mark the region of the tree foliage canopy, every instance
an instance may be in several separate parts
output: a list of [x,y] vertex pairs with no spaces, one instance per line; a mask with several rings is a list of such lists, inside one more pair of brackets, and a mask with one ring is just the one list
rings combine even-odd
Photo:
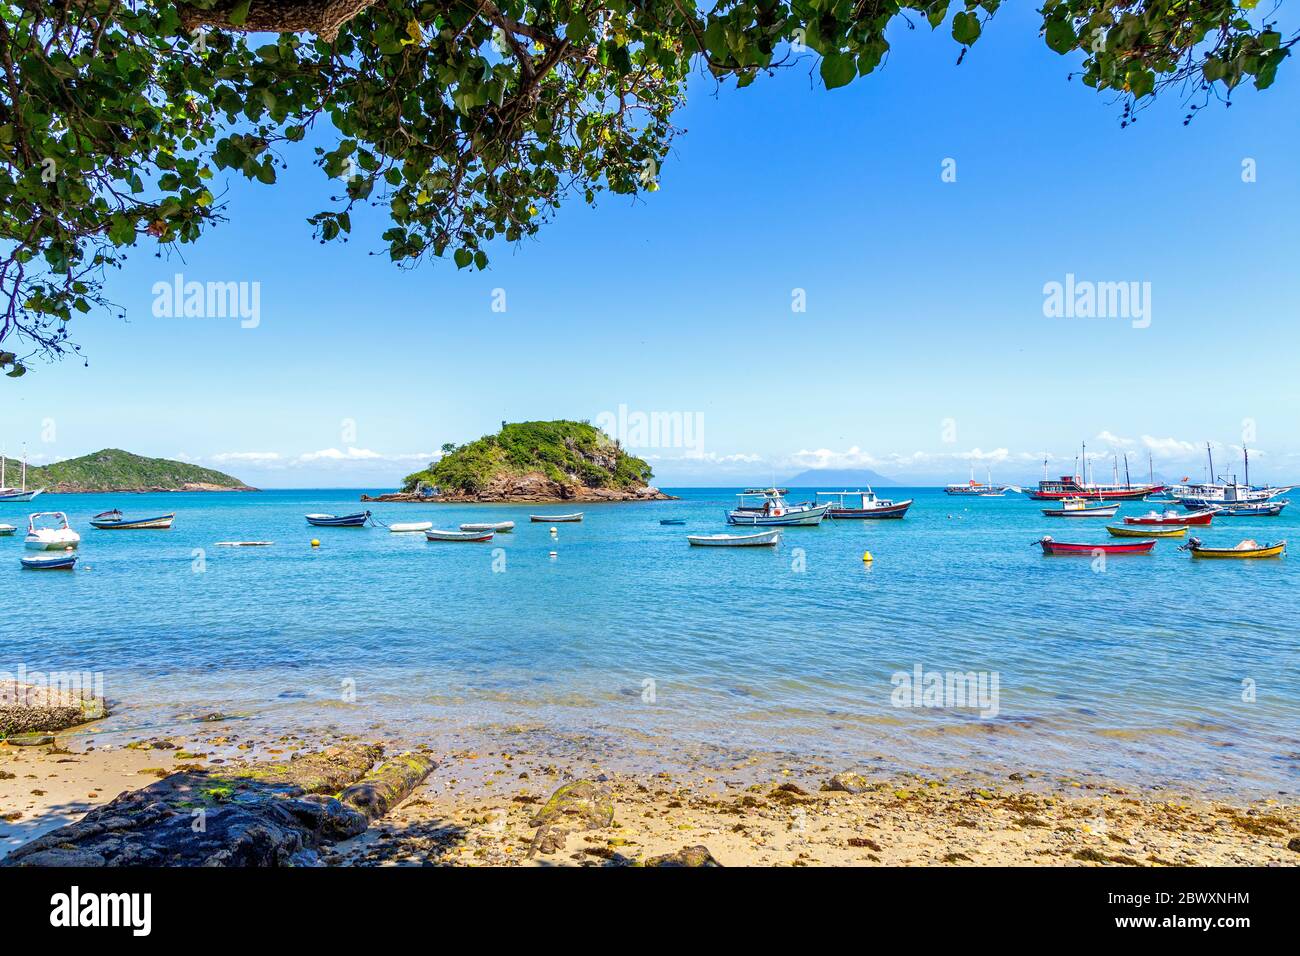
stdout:
[[[357,203],[385,206],[391,222],[381,236],[394,263],[450,255],[459,268],[486,266],[485,245],[499,236],[513,242],[536,232],[569,196],[654,191],[689,73],[698,68],[746,87],[764,72],[806,61],[831,89],[874,71],[888,55],[887,29],[898,21],[947,29],[963,52],[988,28],[1001,0],[721,0],[708,10],[681,0],[24,0],[0,3],[0,369],[19,376],[32,355],[58,356],[74,349],[67,325],[76,314],[111,308],[103,278],[133,248],[192,243],[222,218],[218,179],[233,172],[270,185],[311,130],[314,161],[334,182],[310,222],[321,242],[346,238]],[[1050,49],[1073,58],[1084,84],[1123,96],[1125,112],[1172,84],[1190,98],[1227,97],[1243,81],[1267,88],[1295,41],[1253,10],[1258,0],[1042,0],[1042,36]]]

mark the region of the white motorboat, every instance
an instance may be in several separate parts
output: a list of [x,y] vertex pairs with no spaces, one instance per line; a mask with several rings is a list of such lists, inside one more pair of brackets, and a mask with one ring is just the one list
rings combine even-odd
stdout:
[[16,533],[17,527],[12,525],[4,524],[0,524],[0,536],[10,536]]
[[720,534],[710,535],[688,535],[687,540],[691,546],[723,547],[774,546],[780,542],[780,533],[777,529],[753,534],[743,535]]
[[28,532],[25,541],[26,547],[31,550],[44,551],[59,551],[75,549],[80,541],[80,535],[70,528],[66,515],[60,511],[48,513],[36,513],[29,516]]
[[432,541],[457,542],[488,542],[495,536],[493,531],[430,530],[429,530],[424,531],[427,540]]
[[822,505],[807,502],[794,505],[789,504],[784,496],[789,491],[773,487],[765,489],[747,489],[738,495],[738,506],[727,513],[727,522],[734,525],[769,526],[819,525],[832,506],[830,502]]
[[43,489],[29,491],[26,487],[26,455],[25,450],[22,462],[22,483],[21,488],[12,488],[7,486],[5,475],[7,458],[0,453],[0,503],[14,503],[29,502],[42,493]]
[[459,526],[461,531],[492,531],[498,533],[511,533],[516,525],[513,521],[502,521],[504,522],[486,523],[463,523]]
[[396,523],[389,526],[389,531],[393,533],[416,533],[426,531],[432,528],[432,522],[428,521],[419,522]]

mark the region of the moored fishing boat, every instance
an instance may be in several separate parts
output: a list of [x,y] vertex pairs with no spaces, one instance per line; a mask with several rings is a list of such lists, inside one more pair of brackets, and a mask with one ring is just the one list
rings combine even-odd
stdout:
[[1156,542],[1153,538],[1134,542],[1093,544],[1057,542],[1049,536],[1044,536],[1033,544],[1040,545],[1045,555],[1061,555],[1090,556],[1100,554],[1141,554],[1150,553]]
[[1213,509],[1215,514],[1221,517],[1275,517],[1281,514],[1282,510],[1290,504],[1289,500],[1272,499],[1270,500],[1221,505]]
[[13,488],[6,486],[5,470],[7,458],[0,452],[0,503],[20,503],[29,502],[42,493],[43,489],[28,491],[26,487],[26,468],[27,462],[25,449],[22,460],[22,480],[21,488]]
[[792,505],[787,502],[784,496],[788,490],[773,487],[766,489],[747,489],[737,495],[738,501],[736,508],[726,513],[727,523],[735,525],[760,526],[811,526],[819,524],[831,508],[830,504],[821,505],[809,502]]
[[432,528],[432,521],[395,523],[387,527],[391,533],[416,533],[426,531]]
[[1187,526],[1151,527],[1117,526],[1107,526],[1107,530],[1113,537],[1144,538],[1170,538],[1186,536]]
[[1122,519],[1126,525],[1152,526],[1181,525],[1209,526],[1215,514],[1215,509],[1208,508],[1186,514],[1168,509],[1161,513],[1153,510],[1142,516],[1129,516]]
[[430,541],[451,542],[486,542],[492,540],[495,533],[490,530],[482,531],[442,530],[433,529],[424,531],[425,538]]
[[461,531],[492,531],[498,533],[511,533],[516,525],[513,521],[502,521],[504,522],[484,523],[462,523],[459,527]]
[[1095,517],[1113,517],[1119,509],[1119,504],[1108,504],[1102,501],[1088,501],[1082,498],[1071,498],[1060,501],[1061,508],[1040,509],[1045,516],[1056,517],[1088,518]]
[[15,534],[17,530],[16,526],[5,524],[0,524],[0,536],[10,536]]
[[[834,519],[901,519],[913,503],[913,498],[896,502],[889,499],[879,499],[870,488],[863,490],[832,492],[817,492],[815,497],[828,499],[830,506],[827,517]],[[857,508],[851,505],[856,500]]]
[[1224,559],[1246,559],[1279,557],[1285,554],[1286,540],[1262,545],[1252,539],[1244,539],[1232,548],[1211,548],[1204,546],[1200,539],[1193,537],[1178,549],[1189,551],[1194,558]]
[[746,535],[719,534],[711,535],[688,535],[687,540],[691,546],[716,547],[774,546],[780,542],[780,532],[775,530]]
[[77,555],[69,551],[61,553],[50,552],[41,554],[20,557],[22,568],[34,570],[70,570],[74,568],[77,562]]
[[[29,516],[28,532],[25,541],[26,547],[31,550],[44,551],[61,551],[77,548],[81,536],[70,527],[66,516],[62,511],[49,513],[36,513]],[[40,519],[51,519],[43,525]]]
[[105,530],[119,529],[134,530],[165,530],[171,528],[175,518],[175,513],[147,518],[135,519],[126,519],[120,510],[114,509],[99,514],[90,520],[90,524],[96,529]]
[[[1031,500],[1057,500],[1078,497],[1107,501],[1137,500],[1164,491],[1165,486],[1154,481],[1154,475],[1148,483],[1134,483],[1128,480],[1127,456],[1125,456],[1126,482],[1120,483],[1118,473],[1118,459],[1115,466],[1115,479],[1113,483],[1098,483],[1092,480],[1086,448],[1084,443],[1081,456],[1082,466],[1080,473],[1062,476],[1058,479],[1049,480],[1047,476],[1048,460],[1043,459],[1044,477],[1038,484],[1037,489],[1025,492]],[[1076,459],[1075,466],[1079,469],[1080,459]]]
[[305,515],[306,521],[311,525],[319,527],[363,527],[371,517],[370,510],[358,513],[343,516],[316,513]]
[[583,521],[584,513],[580,512],[578,513],[555,515],[530,515],[530,521],[537,523],[554,523],[577,522]]
[[672,519],[661,519],[659,522],[660,525],[671,525],[676,526],[685,525],[685,519],[674,518]]

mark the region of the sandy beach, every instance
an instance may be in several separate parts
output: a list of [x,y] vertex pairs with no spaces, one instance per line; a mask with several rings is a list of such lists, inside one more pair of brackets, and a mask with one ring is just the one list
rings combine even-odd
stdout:
[[[474,748],[435,753],[440,764],[415,792],[361,835],[323,849],[325,865],[639,865],[692,848],[692,862],[710,858],[721,865],[836,865],[1271,866],[1300,864],[1300,808],[1293,802],[1216,800],[1015,771],[995,777],[968,772],[937,775],[881,774],[759,755],[664,771],[609,769],[613,762],[577,747],[539,747],[537,734],[504,732],[482,737]],[[0,745],[0,853],[4,854],[118,796],[180,770],[210,769],[248,759],[281,760],[341,741],[313,734],[273,735],[252,721],[198,721],[184,735],[150,736],[109,744],[92,733],[73,733],[38,746]],[[613,802],[613,824],[546,836],[533,820],[555,790],[576,780],[587,780]]]

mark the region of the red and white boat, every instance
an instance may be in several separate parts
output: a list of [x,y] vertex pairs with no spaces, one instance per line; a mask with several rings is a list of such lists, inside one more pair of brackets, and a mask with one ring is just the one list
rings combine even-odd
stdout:
[[1115,466],[1115,481],[1111,483],[1098,483],[1090,479],[1090,472],[1085,443],[1082,447],[1082,468],[1080,474],[1062,476],[1054,481],[1047,478],[1047,459],[1044,460],[1044,477],[1036,489],[1026,492],[1031,500],[1056,500],[1067,498],[1083,497],[1096,500],[1111,501],[1139,500],[1146,496],[1163,492],[1167,486],[1150,481],[1145,483],[1133,483],[1127,480],[1127,455],[1125,461],[1126,482],[1120,483],[1118,475],[1118,460]]
[[1190,525],[1210,525],[1216,511],[1213,507],[1194,512],[1186,513],[1169,510],[1162,513],[1153,510],[1142,516],[1130,516],[1123,519],[1124,523],[1128,525],[1148,525],[1152,526],[1175,525],[1183,526]]
[[1049,536],[1045,536],[1034,543],[1041,546],[1045,555],[1093,556],[1097,554],[1145,554],[1150,552],[1156,543],[1155,539],[1150,539],[1128,542],[1092,544],[1056,542]]

